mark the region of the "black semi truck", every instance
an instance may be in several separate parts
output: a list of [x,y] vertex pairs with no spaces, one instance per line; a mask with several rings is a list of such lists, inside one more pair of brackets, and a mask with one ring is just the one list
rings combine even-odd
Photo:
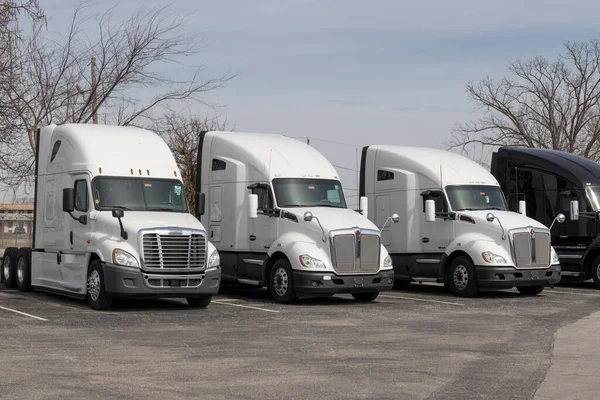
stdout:
[[491,172],[499,182],[505,194],[510,210],[518,211],[520,200],[526,200],[526,215],[550,227],[556,215],[563,212],[567,217],[565,223],[553,225],[551,231],[551,242],[560,259],[563,281],[581,281],[592,279],[600,289],[600,164],[583,157],[560,151],[527,148],[501,147],[492,156]]

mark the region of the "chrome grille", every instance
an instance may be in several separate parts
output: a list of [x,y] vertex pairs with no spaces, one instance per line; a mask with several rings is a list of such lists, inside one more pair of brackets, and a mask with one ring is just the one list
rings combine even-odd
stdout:
[[546,230],[534,228],[524,228],[511,231],[511,245],[515,264],[517,268],[537,268],[541,267],[545,268],[550,265],[550,233]]
[[142,240],[143,244],[143,263],[146,270],[168,270],[172,271],[189,270],[194,270],[196,271],[205,267],[206,257],[206,238],[205,234],[195,233],[177,235],[166,233],[165,234],[152,232],[143,234]]
[[341,232],[332,232],[331,242],[332,246],[333,264],[336,272],[343,274],[374,273],[379,270],[380,238],[378,234],[370,233],[366,233],[357,229],[355,230],[345,230]]

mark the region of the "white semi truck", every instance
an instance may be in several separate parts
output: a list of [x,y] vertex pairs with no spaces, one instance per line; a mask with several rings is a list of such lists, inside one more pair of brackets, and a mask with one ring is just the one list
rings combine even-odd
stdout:
[[[198,205],[197,216],[208,229],[209,237],[220,252],[223,279],[245,284],[266,287],[277,302],[289,303],[300,297],[351,293],[357,301],[373,301],[381,291],[392,289],[393,283],[393,272],[391,259],[381,243],[379,229],[364,216],[347,207],[346,199],[336,170],[317,150],[300,141],[276,134],[217,132],[203,132],[200,137],[197,177]],[[397,216],[390,216],[388,221],[397,220]]]
[[209,241],[203,225],[188,211],[180,173],[173,156],[163,139],[151,131],[129,127],[78,124],[50,125],[37,131],[37,139],[33,244],[31,248],[7,248],[4,254],[0,276],[5,285],[24,291],[35,289],[86,299],[93,309],[108,309],[115,297],[185,297],[191,307],[207,307],[220,285],[219,253]]
[[[381,227],[390,212],[398,212],[403,217],[401,222],[383,230],[382,240],[392,257],[397,282],[430,281],[447,284],[456,296],[475,296],[478,291],[516,287],[521,293],[533,295],[540,293],[544,287],[559,282],[561,272],[559,260],[550,242],[550,229],[525,215],[525,203],[520,204],[521,213],[508,211],[506,201],[498,182],[488,171],[470,159],[451,152],[429,148],[386,146],[374,146],[363,147],[360,174],[360,195],[369,199],[369,217]],[[562,223],[566,217],[560,213],[554,220]]]

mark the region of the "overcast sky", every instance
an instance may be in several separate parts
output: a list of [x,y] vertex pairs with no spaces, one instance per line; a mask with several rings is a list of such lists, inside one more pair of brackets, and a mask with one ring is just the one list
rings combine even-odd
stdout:
[[[308,136],[360,146],[368,144],[391,144],[439,147],[447,140],[455,123],[477,117],[464,91],[465,83],[487,76],[501,77],[512,60],[538,55],[552,56],[560,51],[564,40],[587,40],[598,36],[600,1],[517,0],[490,1],[474,0],[432,1],[374,0],[174,0],[171,9],[189,15],[185,31],[198,36],[206,47],[190,64],[204,63],[207,78],[229,70],[239,75],[223,89],[209,94],[207,99],[225,106],[220,112],[235,123],[236,130],[279,133],[299,137]],[[355,169],[355,148],[311,139],[312,144],[337,165]],[[62,0],[40,0],[50,18],[49,30],[60,30],[77,2]],[[139,7],[155,7],[165,4],[161,1],[123,0],[118,7],[122,16]],[[346,188],[356,188],[356,173],[341,171]],[[110,1],[99,3],[105,9]]]

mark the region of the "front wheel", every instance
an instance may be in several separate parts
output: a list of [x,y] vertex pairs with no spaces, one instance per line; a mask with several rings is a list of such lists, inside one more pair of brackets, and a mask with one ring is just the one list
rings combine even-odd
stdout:
[[474,265],[470,258],[465,256],[460,256],[453,260],[450,266],[448,280],[450,289],[455,296],[462,297],[474,297],[478,292],[478,287],[476,274]]
[[281,258],[276,260],[271,271],[269,289],[274,300],[279,303],[289,304],[294,302],[296,299],[296,295],[294,285],[291,265],[286,258]]
[[112,304],[112,299],[107,295],[105,290],[103,270],[100,260],[94,260],[90,265],[88,272],[87,287],[87,300],[90,307],[96,310],[106,310],[110,308]]
[[16,275],[16,267],[19,249],[15,248],[7,248],[4,253],[2,263],[2,267],[0,271],[1,277],[4,284],[6,288],[14,288],[17,286]]
[[534,296],[539,294],[544,290],[544,286],[541,286],[537,285],[535,286],[527,286],[517,287],[517,289],[521,294],[530,296]]
[[189,306],[193,308],[205,308],[211,303],[212,297],[213,296],[206,296],[202,297],[190,297],[186,298],[187,301]]
[[597,287],[600,288],[600,255],[593,260],[591,268],[591,274],[594,282]]
[[379,293],[377,290],[376,292],[358,293],[353,293],[352,295],[355,300],[359,302],[371,302],[375,300],[378,297]]

